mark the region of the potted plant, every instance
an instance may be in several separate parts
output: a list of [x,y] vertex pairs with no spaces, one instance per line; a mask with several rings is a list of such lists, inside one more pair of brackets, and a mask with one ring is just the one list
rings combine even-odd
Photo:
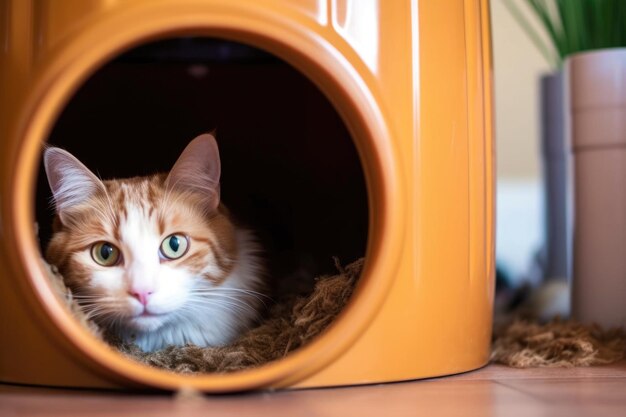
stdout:
[[[583,321],[595,321],[605,325],[626,325],[626,48],[626,0],[524,0],[524,4],[538,21],[549,41],[544,41],[514,0],[505,0],[506,5],[542,53],[554,66],[557,73],[563,68],[563,76],[553,75],[554,81],[546,80],[542,81],[543,142],[546,181],[548,265],[556,260],[554,256],[566,250],[566,246],[549,248],[566,237],[566,192],[567,188],[565,159],[557,160],[565,155],[566,149],[573,154],[573,245],[571,295],[573,316]],[[561,128],[550,125],[556,121],[564,123]],[[559,231],[560,236],[549,236]],[[559,87],[564,88],[563,93],[558,92]],[[555,160],[558,166],[550,166]]]

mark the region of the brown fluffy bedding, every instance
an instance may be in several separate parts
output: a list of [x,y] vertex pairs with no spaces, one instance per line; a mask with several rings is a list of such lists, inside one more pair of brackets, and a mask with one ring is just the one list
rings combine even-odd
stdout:
[[534,320],[518,318],[496,327],[494,331],[494,337],[491,361],[517,368],[544,367],[566,367],[600,365],[616,362],[626,357],[626,332],[622,329],[610,329],[606,330],[597,325],[585,325],[572,320],[563,320],[556,318],[545,324],[541,324]]
[[[363,258],[343,268],[337,261],[337,274],[318,277],[310,294],[288,296],[272,305],[264,320],[229,346],[202,348],[190,345],[181,347],[171,346],[162,350],[150,353],[143,352],[135,345],[124,343],[112,336],[104,333],[97,325],[86,318],[63,283],[60,275],[46,264],[57,287],[75,316],[97,336],[102,338],[123,354],[140,362],[163,369],[187,374],[216,372],[221,374],[258,366],[280,358],[306,344],[326,329],[343,308],[350,297],[363,267]],[[626,357],[626,333],[621,329],[604,330],[598,326],[556,319],[544,324],[529,319],[514,319],[495,327],[491,361],[516,368],[589,366],[611,363]]]
[[170,346],[162,350],[148,353],[141,351],[136,345],[125,343],[100,329],[96,323],[87,319],[67,288],[63,283],[62,277],[54,268],[45,263],[55,286],[66,301],[72,313],[95,335],[102,338],[123,354],[140,362],[163,369],[187,374],[216,372],[220,373],[231,372],[259,366],[282,357],[306,344],[326,329],[346,304],[351,295],[362,269],[364,260],[360,259],[343,268],[336,260],[337,274],[317,277],[311,294],[286,296],[270,307],[268,313],[258,326],[249,330],[231,345],[219,347]]

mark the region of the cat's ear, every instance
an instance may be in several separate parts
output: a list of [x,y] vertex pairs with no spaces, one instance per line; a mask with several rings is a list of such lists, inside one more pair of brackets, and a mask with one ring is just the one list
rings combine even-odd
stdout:
[[57,213],[61,217],[61,221],[65,224],[68,214],[72,208],[77,206],[85,202],[91,197],[97,193],[106,191],[103,183],[84,165],[76,158],[68,152],[59,148],[53,147],[47,147],[44,152],[44,165],[48,180],[53,196]]
[[191,192],[202,196],[205,202],[207,211],[213,211],[218,207],[220,200],[220,187],[219,182],[220,178],[221,168],[218,146],[213,135],[209,134],[204,134],[197,137],[190,142],[184,150],[170,172],[166,182],[167,186],[185,192]]

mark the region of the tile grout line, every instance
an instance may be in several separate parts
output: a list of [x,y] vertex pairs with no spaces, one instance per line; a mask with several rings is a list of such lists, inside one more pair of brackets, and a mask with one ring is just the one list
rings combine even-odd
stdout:
[[536,401],[538,401],[542,404],[552,404],[552,402],[546,400],[540,396],[537,395],[514,386],[509,385],[502,381],[495,379],[491,381],[500,386],[510,389],[527,397],[531,398]]

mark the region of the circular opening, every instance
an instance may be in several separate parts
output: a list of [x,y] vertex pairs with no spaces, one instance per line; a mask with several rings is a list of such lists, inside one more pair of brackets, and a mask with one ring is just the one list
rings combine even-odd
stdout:
[[[33,85],[29,109],[23,129],[15,139],[21,146],[13,166],[9,194],[13,197],[8,204],[11,220],[4,224],[8,237],[16,243],[16,257],[13,264],[26,278],[25,282],[35,296],[25,299],[35,308],[43,307],[58,335],[84,356],[95,369],[116,379],[137,384],[170,389],[185,386],[191,386],[208,391],[230,391],[265,386],[286,386],[301,380],[327,364],[347,349],[374,316],[391,284],[402,243],[403,206],[397,201],[400,195],[399,168],[396,164],[389,132],[375,101],[359,74],[331,47],[311,32],[297,29],[279,16],[264,16],[261,20],[238,10],[199,8],[191,15],[177,8],[164,6],[147,11],[136,9],[119,18],[117,22],[108,22],[93,27],[53,61]],[[369,237],[364,270],[352,300],[336,321],[321,337],[282,360],[252,370],[225,375],[211,375],[192,377],[162,372],[125,359],[95,339],[73,320],[69,320],[65,310],[56,297],[36,257],[37,243],[32,234],[32,223],[35,218],[32,191],[42,145],[64,106],[83,80],[110,56],[142,39],[150,39],[166,33],[209,33],[213,32],[265,48],[279,55],[302,71],[325,92],[342,116],[358,148],[367,182],[369,210]],[[111,32],[109,25],[124,29]],[[99,48],[91,48],[97,39]]]
[[[185,37],[150,43],[133,49],[108,62],[89,77],[67,103],[50,132],[45,157],[39,171],[36,207],[40,246],[71,295],[69,303],[76,315],[117,349],[148,365],[184,373],[231,372],[255,367],[284,356],[310,342],[346,304],[346,291],[352,290],[354,274],[336,271],[365,256],[369,213],[365,180],[355,145],[338,112],[313,83],[292,66],[270,54],[244,44],[212,38]],[[205,137],[217,142],[219,155],[204,151]],[[218,200],[224,207],[207,208]],[[340,274],[337,278],[320,278]]]

